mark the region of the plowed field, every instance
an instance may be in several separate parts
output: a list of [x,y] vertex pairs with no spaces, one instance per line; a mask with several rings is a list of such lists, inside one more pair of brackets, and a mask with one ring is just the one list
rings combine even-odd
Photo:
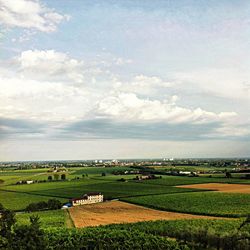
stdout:
[[74,223],[77,228],[83,227],[104,225],[116,223],[130,223],[142,221],[165,220],[187,219],[214,218],[214,217],[194,215],[181,213],[169,212],[155,210],[136,205],[118,201],[110,201],[112,202],[107,202],[88,205],[84,205],[71,208],[69,211],[72,219]]
[[237,193],[246,193],[250,194],[250,185],[238,184],[232,184],[214,183],[205,183],[203,184],[182,185],[176,187],[185,188],[192,188],[203,189],[207,189],[216,191],[220,192]]

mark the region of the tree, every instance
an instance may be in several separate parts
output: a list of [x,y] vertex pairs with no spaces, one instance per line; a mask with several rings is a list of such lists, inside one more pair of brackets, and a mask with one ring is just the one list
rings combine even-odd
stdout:
[[4,208],[2,204],[0,202],[0,214],[3,210],[4,212]]
[[106,173],[104,171],[101,176],[106,176]]
[[52,176],[48,176],[48,180],[51,181],[52,181]]
[[226,174],[226,176],[224,177],[228,178],[232,178],[232,177],[231,173],[227,171]]
[[38,216],[31,216],[30,219],[30,225],[26,225],[16,226],[14,229],[14,240],[12,244],[11,249],[16,250],[22,249],[37,250],[42,250],[47,248],[47,243],[44,232],[43,231],[40,227],[40,223],[39,218]]
[[123,178],[119,179],[117,180],[123,182],[127,181]]
[[0,235],[4,237],[8,237],[11,232],[11,229],[13,225],[14,225],[16,221],[15,217],[15,213],[13,211],[9,210],[7,210],[3,208],[2,212],[1,210],[0,228]]
[[0,204],[1,213],[0,220],[0,249],[11,250],[27,250],[25,249],[34,250],[41,250],[48,249],[48,246],[45,234],[40,228],[39,216],[30,217],[30,225],[23,225],[19,226],[14,223],[16,223],[15,214],[14,212],[3,208],[4,207]]
[[48,199],[48,209],[51,210],[60,209],[62,207],[62,203],[58,200],[54,199],[50,199],[49,201]]
[[64,174],[61,175],[61,180],[66,180],[66,175]]
[[48,207],[48,206],[47,202],[43,201],[36,203],[31,203],[26,207],[26,211],[30,212],[34,211],[38,211],[47,209]]
[[5,209],[1,203],[0,207],[1,207],[0,226],[0,249],[10,249],[10,247],[13,241],[12,232],[13,225],[14,225],[16,221],[15,217],[15,213],[13,211]]

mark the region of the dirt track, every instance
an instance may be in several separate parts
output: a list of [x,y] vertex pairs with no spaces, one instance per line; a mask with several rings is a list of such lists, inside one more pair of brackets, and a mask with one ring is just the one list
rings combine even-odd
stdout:
[[111,224],[116,223],[130,223],[142,221],[159,220],[165,220],[188,219],[192,219],[209,218],[214,219],[215,217],[186,214],[180,213],[160,211],[152,209],[147,208],[140,206],[118,201],[110,201],[112,202],[107,202],[80,206],[69,209],[70,214],[73,221],[74,221],[75,227],[79,228],[82,227],[95,226]]
[[250,194],[250,185],[238,184],[233,184],[215,183],[203,183],[205,184],[200,184],[184,185],[178,186],[176,187],[187,188],[192,188],[203,189],[207,189],[216,191],[220,192],[237,193],[246,193]]

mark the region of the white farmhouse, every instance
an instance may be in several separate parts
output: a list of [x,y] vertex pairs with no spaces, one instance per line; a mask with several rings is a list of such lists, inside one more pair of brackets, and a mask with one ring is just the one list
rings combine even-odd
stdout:
[[78,198],[71,199],[72,205],[73,206],[83,205],[97,203],[103,202],[103,195],[100,193],[86,193],[88,194],[84,194],[82,197]]

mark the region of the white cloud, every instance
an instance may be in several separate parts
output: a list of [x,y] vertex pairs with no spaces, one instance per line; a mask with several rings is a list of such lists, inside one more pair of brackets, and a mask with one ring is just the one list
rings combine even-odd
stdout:
[[219,138],[242,137],[242,138],[250,136],[250,124],[245,124],[244,128],[242,125],[240,126],[235,125],[235,126],[228,124],[223,125],[223,126],[216,129],[211,133],[206,135],[207,138]]
[[161,90],[173,86],[173,83],[169,81],[166,81],[159,77],[155,76],[148,76],[141,74],[142,75],[137,75],[131,79],[132,80],[126,82],[122,82],[115,78],[114,79],[113,87],[118,90],[120,91],[129,92],[133,92],[142,95],[150,95],[163,91]]
[[68,80],[72,80],[76,82],[82,82],[84,78],[83,73],[83,61],[79,61],[73,58],[70,58],[67,54],[59,52],[52,50],[28,50],[21,53],[21,54],[17,59],[19,66],[20,64],[20,69],[23,75],[28,77],[49,80]]
[[58,24],[64,20],[68,20],[69,16],[60,14],[56,12],[52,9],[47,8],[46,6],[41,4],[39,0],[14,0],[8,1],[4,0],[0,0],[0,21],[4,26],[12,28],[13,27],[17,27],[29,29],[34,29],[43,32],[52,32],[56,30]]
[[115,64],[121,66],[122,65],[131,64],[133,61],[130,59],[119,58],[121,57],[117,58],[114,59]]
[[145,87],[170,87],[172,84],[169,82],[163,81],[161,78],[154,76],[151,77],[143,75],[138,75],[136,76],[135,76],[131,84],[132,86]]
[[185,88],[185,86],[201,92],[220,97],[227,98],[234,100],[238,99],[239,100],[243,100],[250,101],[250,75],[248,71],[232,68],[223,69],[217,68],[219,69],[206,69],[194,71],[178,73],[175,74],[175,77],[178,82],[182,82],[181,87]]
[[0,93],[0,116],[13,119],[26,119],[36,121],[47,121],[68,122],[84,117],[90,108],[89,102],[91,97],[91,93],[84,89],[84,90],[77,88],[71,85],[65,85],[64,83],[56,82],[52,82],[22,79],[17,77],[15,78],[6,78],[0,77],[0,88],[5,90]]
[[116,95],[107,97],[100,101],[98,105],[98,111],[102,114],[118,119],[125,120],[131,120],[158,121],[162,121],[168,123],[192,123],[199,124],[203,123],[220,122],[224,122],[238,115],[234,112],[225,112],[217,113],[205,111],[200,108],[192,109],[180,107],[175,104],[177,97],[173,96],[170,101],[164,101],[162,102],[158,100],[141,99],[137,97],[135,93],[121,93]]

